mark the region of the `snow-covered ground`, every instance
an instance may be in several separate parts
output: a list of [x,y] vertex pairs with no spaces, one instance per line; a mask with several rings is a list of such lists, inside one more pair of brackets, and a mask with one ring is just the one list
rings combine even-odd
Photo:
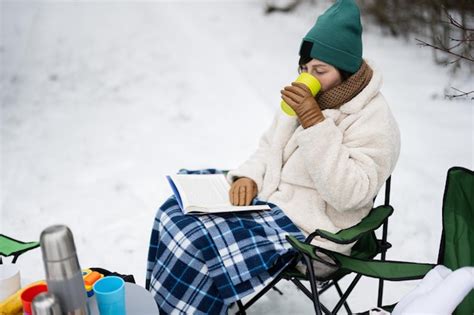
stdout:
[[[296,78],[299,42],[329,3],[324,1],[312,6],[306,2],[293,14],[263,15],[263,1],[239,2],[198,1],[175,2],[89,1],[79,2],[1,1],[1,201],[0,232],[22,240],[37,240],[44,227],[58,223],[68,225],[73,231],[82,267],[100,266],[123,273],[131,273],[143,285],[149,234],[156,209],[171,193],[164,176],[181,168],[235,168],[256,149],[258,140],[279,105],[279,90]],[[375,25],[364,25],[364,56],[374,61],[384,73],[383,91],[399,123],[402,139],[402,150],[392,183],[392,203],[396,211],[390,221],[389,238],[393,245],[387,258],[435,263],[441,229],[441,203],[447,168],[456,165],[473,169],[473,101],[446,101],[442,97],[446,85],[472,91],[474,79],[461,73],[450,84],[446,68],[434,65],[429,48],[418,48],[413,38],[407,41],[385,37]],[[313,306],[289,283],[279,285],[285,293],[284,299],[272,291],[252,308],[249,313],[310,314]],[[376,280],[363,279],[348,301],[355,312],[365,310],[376,304]],[[35,280],[44,276],[40,250],[23,255],[19,261],[23,278]],[[386,283],[385,303],[396,302],[418,282]],[[336,292],[328,291],[322,299],[330,304],[336,299]]]

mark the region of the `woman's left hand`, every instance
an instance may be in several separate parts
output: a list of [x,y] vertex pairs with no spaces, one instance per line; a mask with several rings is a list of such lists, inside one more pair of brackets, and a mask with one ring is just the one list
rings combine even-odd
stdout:
[[282,91],[281,89],[282,98],[296,113],[299,119],[301,124],[305,129],[310,127],[324,120],[325,119],[320,108],[308,87],[302,83],[296,82],[292,82],[291,86],[286,86]]

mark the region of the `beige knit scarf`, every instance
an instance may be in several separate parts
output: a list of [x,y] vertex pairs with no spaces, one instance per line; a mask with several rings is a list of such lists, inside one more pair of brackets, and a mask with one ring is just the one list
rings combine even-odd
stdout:
[[363,60],[362,64],[358,71],[353,74],[347,79],[340,84],[326,91],[318,93],[316,99],[321,109],[321,110],[328,109],[334,109],[338,108],[350,100],[362,91],[367,85],[370,81],[372,77],[373,71],[367,63]]

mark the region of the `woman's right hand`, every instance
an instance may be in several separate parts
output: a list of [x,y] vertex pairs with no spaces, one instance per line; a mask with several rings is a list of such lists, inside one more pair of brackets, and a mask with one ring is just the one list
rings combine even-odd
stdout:
[[257,195],[258,191],[257,184],[251,179],[247,177],[241,177],[232,183],[231,187],[229,191],[229,196],[231,204],[235,206],[246,206],[250,205],[254,197]]

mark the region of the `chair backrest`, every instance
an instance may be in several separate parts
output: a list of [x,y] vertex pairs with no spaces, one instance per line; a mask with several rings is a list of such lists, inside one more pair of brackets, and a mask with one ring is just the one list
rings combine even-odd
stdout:
[[[468,169],[460,167],[452,167],[448,171],[443,199],[442,216],[443,229],[440,244],[438,260],[438,264],[442,264],[453,270],[466,266],[474,266],[474,172]],[[457,308],[454,314],[470,314],[474,309],[474,291],[472,291]]]

